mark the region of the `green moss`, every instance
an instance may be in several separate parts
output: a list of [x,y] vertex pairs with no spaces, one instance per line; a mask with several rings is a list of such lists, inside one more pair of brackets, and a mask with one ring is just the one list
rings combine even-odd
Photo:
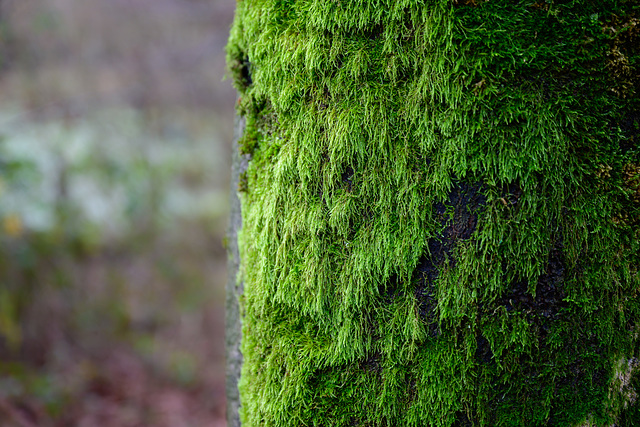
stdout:
[[241,417],[245,426],[323,426],[576,425],[586,419],[603,426],[626,413],[611,387],[618,358],[632,355],[639,342],[630,331],[639,327],[640,218],[636,167],[640,162],[640,105],[637,1],[525,1],[241,0],[228,47],[229,67],[241,96],[239,111],[248,123],[240,148],[250,159],[242,201],[243,227],[240,238],[244,292],[242,398]]

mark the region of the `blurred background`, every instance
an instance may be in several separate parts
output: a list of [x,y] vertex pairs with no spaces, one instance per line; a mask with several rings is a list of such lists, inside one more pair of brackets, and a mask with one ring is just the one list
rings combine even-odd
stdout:
[[226,280],[224,238],[226,225],[235,93],[225,76],[224,48],[235,8],[235,0],[0,0],[0,427],[109,426],[225,426],[224,367],[224,285]]

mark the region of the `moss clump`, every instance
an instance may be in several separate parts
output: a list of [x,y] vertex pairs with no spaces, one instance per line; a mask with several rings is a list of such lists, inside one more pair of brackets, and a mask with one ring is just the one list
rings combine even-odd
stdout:
[[325,426],[576,425],[588,419],[600,426],[637,413],[612,391],[617,360],[638,351],[640,263],[636,166],[640,162],[637,21],[640,15],[637,2],[619,0],[527,1],[241,0],[228,47],[229,64],[242,98],[239,111],[248,120],[242,150],[250,156],[242,202],[243,227],[240,238],[244,292],[242,396],[241,418],[244,426]]

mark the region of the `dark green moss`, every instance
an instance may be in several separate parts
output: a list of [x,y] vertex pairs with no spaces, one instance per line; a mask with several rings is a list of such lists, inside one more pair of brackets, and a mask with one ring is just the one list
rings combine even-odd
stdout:
[[621,361],[636,357],[640,311],[640,174],[639,8],[637,2],[617,0],[527,1],[241,0],[228,48],[230,72],[242,97],[238,107],[247,124],[240,150],[250,160],[242,200],[243,226],[240,241],[244,288],[242,418],[246,426],[427,426],[476,425],[499,426],[576,425],[588,421],[600,426],[635,417],[627,390],[637,386],[637,375],[624,393],[617,384]]

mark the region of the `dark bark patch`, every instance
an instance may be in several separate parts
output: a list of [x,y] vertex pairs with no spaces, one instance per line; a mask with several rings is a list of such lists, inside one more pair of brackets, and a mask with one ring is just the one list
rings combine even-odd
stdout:
[[620,120],[619,125],[620,129],[625,137],[626,138],[620,140],[620,149],[624,155],[633,149],[637,149],[640,144],[640,111],[632,111],[634,110],[626,112],[628,113]]
[[342,182],[345,186],[347,191],[351,192],[353,185],[353,181],[354,171],[352,167],[351,166],[347,166],[341,175],[341,180]]
[[414,280],[417,281],[417,286],[415,291],[415,295],[418,302],[418,307],[420,318],[429,324],[428,329],[429,336],[436,337],[440,335],[439,327],[436,321],[436,311],[437,301],[435,293],[435,281],[438,275],[438,269],[431,259],[427,256],[423,256],[414,272]]
[[453,425],[455,427],[473,427],[474,423],[470,420],[469,416],[466,411],[461,411],[456,412],[456,419]]
[[475,360],[483,364],[487,364],[492,363],[493,359],[493,353],[489,341],[481,334],[476,337],[476,346],[477,344],[475,355]]
[[384,26],[381,24],[377,24],[367,31],[365,33],[366,37],[370,40],[375,40],[381,37],[384,33]]
[[239,64],[240,82],[244,87],[250,87],[253,83],[251,71],[251,64],[247,57],[244,57]]
[[243,92],[250,87],[253,83],[251,69],[252,65],[246,53],[242,52],[236,52],[233,55],[233,59],[229,63],[231,72],[234,80],[239,90]]
[[486,198],[481,191],[482,187],[478,184],[473,185],[462,182],[454,187],[449,196],[447,202],[436,204],[436,212],[440,217],[441,223],[446,226],[443,232],[441,241],[444,247],[443,249],[447,254],[451,252],[458,240],[464,240],[469,239],[476,228],[478,219],[478,212],[482,207],[486,205]]
[[523,191],[517,182],[513,182],[508,184],[503,187],[503,195],[500,201],[506,206],[517,206],[520,199],[523,193]]
[[369,356],[368,358],[361,362],[361,368],[367,372],[372,372],[378,374],[382,373],[382,364],[381,366],[382,357],[380,353],[376,352]]
[[408,382],[407,397],[408,403],[412,402],[415,400],[417,393],[417,382],[415,378],[416,377],[411,376]]
[[527,282],[520,280],[512,284],[508,293],[498,300],[498,305],[504,306],[508,312],[517,311],[526,313],[532,316],[532,320],[546,332],[550,321],[557,319],[560,311],[567,306],[564,297],[563,284],[566,272],[566,266],[562,242],[558,241],[551,249],[544,273],[539,278],[536,285],[535,297],[529,292]]
[[416,285],[415,295],[419,303],[420,318],[430,323],[429,329],[431,336],[439,336],[439,331],[435,322],[435,310],[437,303],[435,292],[435,283],[442,265],[448,259],[451,265],[455,265],[455,260],[451,254],[456,245],[459,241],[469,239],[477,227],[479,211],[486,205],[486,198],[481,191],[483,187],[479,184],[469,184],[461,181],[452,190],[444,203],[435,203],[434,212],[440,223],[444,228],[439,237],[430,240],[428,244],[428,253],[421,257],[412,277]]

